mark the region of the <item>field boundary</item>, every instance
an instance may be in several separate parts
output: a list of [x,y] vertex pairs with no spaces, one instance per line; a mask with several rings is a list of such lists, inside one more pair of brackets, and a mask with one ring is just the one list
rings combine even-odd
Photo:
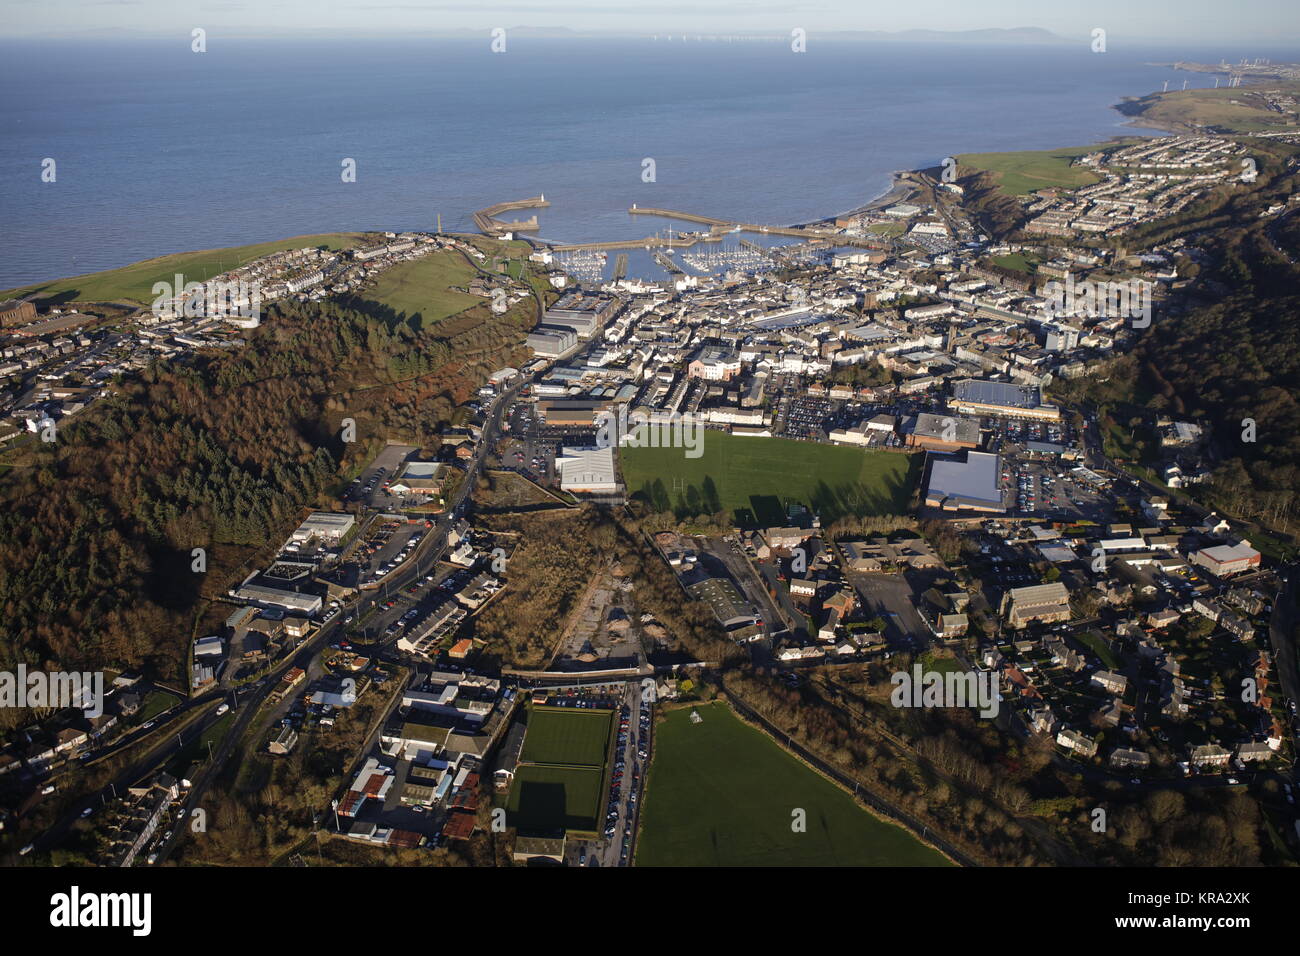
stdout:
[[[900,827],[925,846],[939,854],[955,866],[972,867],[980,865],[938,835],[932,834],[927,824],[921,824],[900,808],[896,808],[861,781],[842,771],[836,771],[802,745],[793,741],[792,735],[786,734],[787,742],[781,742],[775,727],[743,701],[724,688],[719,688],[720,696],[716,701],[723,703],[737,719],[747,726],[762,733],[782,750],[850,796],[854,802],[880,822]],[[837,775],[854,782],[856,790],[850,789]]]

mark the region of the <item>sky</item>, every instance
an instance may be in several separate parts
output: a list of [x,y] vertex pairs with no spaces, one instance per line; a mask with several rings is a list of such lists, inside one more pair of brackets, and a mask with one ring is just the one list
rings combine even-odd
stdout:
[[1090,0],[1086,3],[1062,3],[1058,0],[926,0],[922,3],[870,0],[639,0],[425,0],[0,0],[0,37],[130,37],[165,36],[201,27],[210,34],[294,38],[329,33],[350,36],[401,37],[518,27],[558,27],[584,32],[653,33],[788,34],[797,26],[810,36],[837,31],[930,29],[954,31],[989,28],[1040,27],[1071,39],[1087,38],[1096,27],[1106,29],[1112,42],[1129,40],[1152,44],[1260,44],[1272,49],[1300,42],[1300,4],[1295,0]]

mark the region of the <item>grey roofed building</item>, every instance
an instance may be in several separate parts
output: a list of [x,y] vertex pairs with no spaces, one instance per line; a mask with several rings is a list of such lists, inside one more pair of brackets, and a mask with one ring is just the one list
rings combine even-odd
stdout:
[[1005,512],[1002,493],[999,484],[999,455],[968,450],[965,461],[944,457],[932,457],[925,505],[949,510],[962,509],[996,512]]
[[967,379],[953,383],[953,396],[960,400],[984,405],[1026,408],[1035,408],[1041,404],[1041,394],[1039,386],[971,379]]
[[1246,742],[1239,744],[1236,757],[1243,762],[1254,761],[1265,761],[1271,759],[1275,754],[1266,741]]
[[1059,410],[1056,406],[1046,405],[1042,402],[1040,388],[1036,385],[975,379],[964,379],[953,383],[953,392],[950,404],[955,410],[979,414],[1007,414],[1018,417],[1048,418],[1054,420],[1059,418]]
[[708,603],[724,629],[731,629],[744,624],[753,622],[756,618],[753,609],[733,583],[727,578],[707,577],[685,587],[692,598]]
[[233,596],[240,600],[264,606],[268,606],[311,615],[321,610],[323,602],[320,596],[283,590],[255,584],[245,584],[234,592]]
[[922,411],[904,426],[904,430],[915,439],[929,439],[938,443],[971,447],[977,447],[980,439],[980,429],[978,420],[954,415],[939,415]]
[[1012,589],[1003,594],[1001,610],[1012,627],[1018,627],[1032,620],[1041,620],[1051,622],[1066,620],[1070,618],[1069,591],[1060,581],[1046,584]]

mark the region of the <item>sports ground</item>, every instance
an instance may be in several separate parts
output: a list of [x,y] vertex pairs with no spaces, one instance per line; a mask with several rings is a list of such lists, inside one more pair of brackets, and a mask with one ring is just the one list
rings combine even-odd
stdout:
[[920,456],[780,438],[736,436],[720,431],[704,431],[701,456],[688,459],[683,448],[621,448],[620,458],[628,494],[645,498],[658,512],[671,510],[683,515],[731,511],[741,526],[785,525],[788,505],[799,503],[817,512],[825,524],[845,515],[867,516],[904,513],[919,475]]
[[555,764],[602,767],[607,754],[614,712],[606,710],[595,711],[564,708],[534,707],[530,715],[521,760],[526,763]]
[[605,790],[606,766],[613,726],[613,712],[608,710],[571,710],[566,708],[532,707],[521,755],[507,803],[508,818],[511,825],[521,830],[595,832],[600,818]]
[[[637,866],[946,866],[949,861],[902,828],[875,817],[857,805],[849,794],[799,761],[765,735],[740,721],[725,704],[715,703],[694,707],[703,720],[693,724],[689,707],[672,710],[656,725],[654,753],[646,788],[635,860]],[[793,825],[795,810],[803,810],[805,832],[795,832]]]

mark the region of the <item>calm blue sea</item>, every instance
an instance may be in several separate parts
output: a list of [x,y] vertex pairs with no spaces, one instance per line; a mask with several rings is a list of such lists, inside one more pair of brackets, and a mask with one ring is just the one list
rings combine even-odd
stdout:
[[[891,170],[933,165],[950,153],[1087,144],[1128,131],[1112,103],[1162,87],[1213,86],[1213,79],[1146,64],[1250,55],[1288,59],[1287,51],[1151,49],[1091,53],[1086,46],[1007,48],[819,40],[813,36],[807,54],[791,54],[788,43],[512,38],[506,54],[491,54],[487,39],[384,42],[210,40],[208,53],[193,54],[185,42],[51,43],[9,41],[0,46],[0,287],[108,268],[161,254],[334,230],[428,228],[472,230],[471,212],[496,201],[545,193],[553,205],[541,215],[542,236],[572,241],[643,236],[668,224],[626,215],[634,201],[771,224],[804,221],[856,207],[887,189]],[[57,160],[57,183],[40,182],[41,160]],[[357,182],[340,181],[342,159],[356,159]],[[642,182],[642,160],[655,159],[656,182]]]

